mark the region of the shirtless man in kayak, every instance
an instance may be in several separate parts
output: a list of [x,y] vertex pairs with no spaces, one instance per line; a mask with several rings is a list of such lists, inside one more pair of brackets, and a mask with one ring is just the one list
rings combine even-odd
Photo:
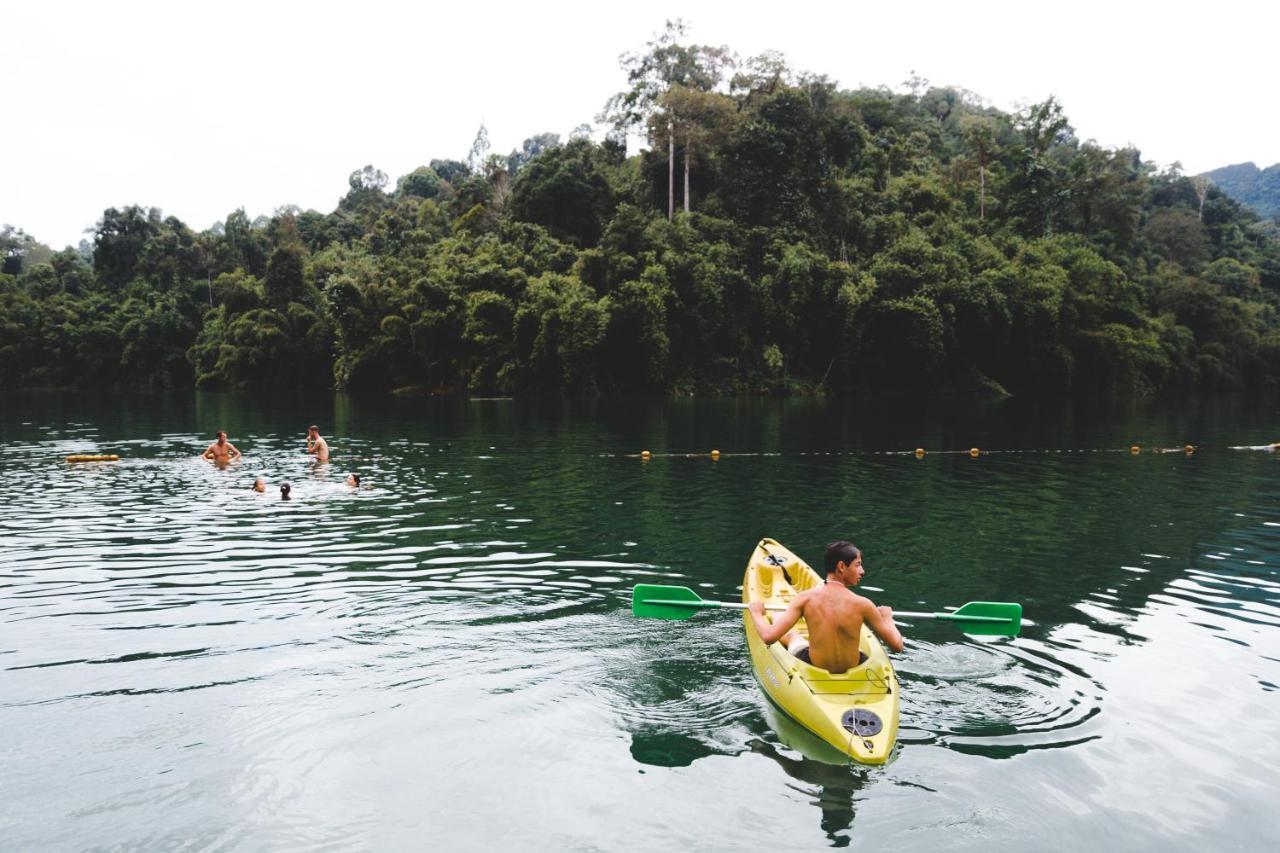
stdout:
[[317,461],[322,462],[329,462],[329,449],[327,443],[320,435],[317,426],[313,425],[308,428],[307,443],[307,452],[316,456]]
[[201,454],[202,458],[214,461],[219,464],[223,464],[241,457],[241,452],[227,440],[227,433],[220,429],[216,434],[216,441],[207,447],[205,451]]
[[[860,581],[864,574],[861,552],[851,542],[837,541],[827,546],[824,558],[827,579],[822,586],[800,592],[791,601],[785,611],[774,616],[772,623],[766,618],[763,601],[752,601],[749,608],[755,628],[766,645],[781,640],[797,658],[836,675],[861,664],[860,639],[861,626],[865,623],[893,652],[903,651],[903,639],[892,618],[892,610],[887,606],[876,606],[870,599],[856,594],[849,589]],[[797,632],[790,630],[802,616],[806,621],[809,635],[808,642]]]

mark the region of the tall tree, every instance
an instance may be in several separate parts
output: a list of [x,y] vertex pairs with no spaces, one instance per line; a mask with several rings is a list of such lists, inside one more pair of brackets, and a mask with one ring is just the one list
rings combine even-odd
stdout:
[[665,138],[668,150],[668,219],[674,214],[674,197],[675,119],[663,108],[663,97],[673,85],[706,92],[714,90],[722,81],[725,71],[733,65],[735,56],[725,47],[681,44],[687,29],[682,20],[666,22],[665,30],[648,43],[646,53],[623,55],[621,62],[630,87],[610,98],[601,117],[612,124],[614,132],[623,137],[638,125],[647,124],[651,141]]
[[472,175],[485,175],[490,148],[489,136],[486,125],[482,121],[470,149],[467,162],[468,168]]
[[987,168],[991,157],[996,150],[997,128],[995,120],[989,116],[981,114],[967,114],[960,119],[960,128],[965,140],[973,150],[979,164],[979,221],[985,221]]
[[[683,155],[683,207],[686,213],[691,211],[690,174],[693,163],[702,155],[703,147],[714,140],[722,142],[737,113],[735,102],[726,95],[687,87],[675,83],[660,97],[660,104],[670,126],[669,147],[673,147],[678,139]],[[669,198],[669,218],[673,204]],[[669,172],[673,169],[669,158]]]

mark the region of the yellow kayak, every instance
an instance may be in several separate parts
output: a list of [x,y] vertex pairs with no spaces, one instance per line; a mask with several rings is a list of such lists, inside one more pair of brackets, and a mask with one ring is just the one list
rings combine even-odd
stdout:
[[89,462],[119,461],[119,456],[114,454],[77,454],[75,455],[70,455],[66,457],[66,462],[70,463]]
[[[744,626],[755,675],[768,697],[787,715],[858,763],[877,765],[885,763],[895,746],[898,729],[900,688],[892,664],[877,637],[864,624],[859,648],[867,658],[861,665],[837,675],[798,660],[780,642],[766,646],[755,629],[749,612],[744,612]],[[767,605],[786,605],[798,592],[823,585],[824,579],[788,549],[768,537],[757,545],[745,569],[742,602],[762,601]],[[795,629],[807,638],[807,626],[802,618]]]

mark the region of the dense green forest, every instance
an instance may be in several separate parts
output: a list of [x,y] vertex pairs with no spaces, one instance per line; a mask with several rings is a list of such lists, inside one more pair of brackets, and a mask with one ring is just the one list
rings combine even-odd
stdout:
[[1230,197],[1249,207],[1264,217],[1280,217],[1280,163],[1274,164],[1265,169],[1260,169],[1252,161],[1220,168],[1204,174],[1208,178]]
[[[960,393],[1099,392],[1127,394],[1259,387],[1280,381],[1280,228],[1238,204],[1207,181],[1153,168],[1134,149],[1108,149],[1080,139],[1053,97],[1010,115],[968,92],[915,80],[901,90],[840,88],[825,76],[796,72],[776,53],[740,60],[728,48],[688,44],[678,23],[621,63],[619,90],[597,119],[607,136],[537,134],[507,156],[491,153],[483,127],[465,160],[435,159],[395,181],[370,165],[352,173],[338,206],[328,213],[287,207],[252,222],[241,209],[203,233],[153,208],[107,209],[82,248],[54,252],[13,227],[0,232],[0,386],[150,389],[191,387],[578,393],[743,391],[848,393],[902,389]],[[645,134],[649,149],[627,157],[627,134]]]

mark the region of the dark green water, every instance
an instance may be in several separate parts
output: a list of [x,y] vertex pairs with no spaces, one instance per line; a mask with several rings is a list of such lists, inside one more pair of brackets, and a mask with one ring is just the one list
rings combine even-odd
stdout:
[[[51,394],[0,397],[0,849],[151,849],[673,849],[786,848],[1272,850],[1280,840],[1274,805],[1280,774],[1280,455],[1240,447],[1280,440],[1280,404],[1273,400],[1155,403],[1108,409],[1018,403],[969,409],[768,400],[541,402],[244,396],[98,397]],[[904,628],[902,730],[898,752],[886,768],[841,767],[769,706],[751,677],[739,617],[709,613],[682,624],[636,620],[628,613],[631,584],[669,581],[733,600],[754,542],[768,534],[816,563],[826,540],[850,537],[865,550],[867,595],[903,610],[940,609],[974,599],[1022,601],[1028,621],[1018,640],[975,640],[926,621]],[[222,425],[247,458],[223,471],[193,458]],[[316,467],[300,450],[311,421],[331,440],[333,463]],[[117,464],[66,465],[64,454],[119,452]],[[1125,452],[1130,444],[1198,447],[1194,455]],[[885,451],[977,447],[1000,453],[904,455]],[[259,472],[273,485],[265,497],[248,489]],[[341,484],[348,469],[366,478],[359,492]],[[273,492],[282,480],[295,485],[291,503]]]

